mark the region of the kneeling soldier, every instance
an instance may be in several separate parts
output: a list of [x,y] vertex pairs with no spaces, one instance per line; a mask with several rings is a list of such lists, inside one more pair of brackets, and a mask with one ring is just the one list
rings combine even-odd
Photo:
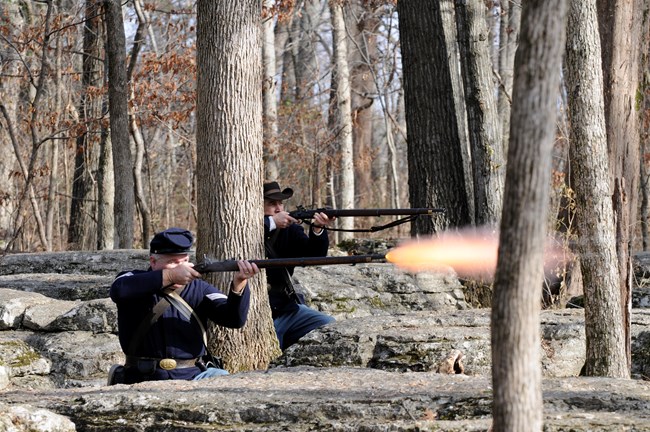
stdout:
[[129,384],[151,380],[183,379],[187,380],[229,374],[221,367],[206,367],[205,359],[207,351],[205,332],[208,318],[219,325],[231,328],[242,328],[246,321],[251,297],[246,280],[260,271],[256,265],[247,261],[238,261],[239,272],[235,272],[228,296],[202,279],[189,260],[189,253],[194,239],[189,231],[178,228],[171,228],[155,235],[150,244],[150,266],[148,270],[134,270],[119,273],[110,288],[110,297],[117,304],[119,337],[122,349],[126,356],[126,362],[123,368],[112,369],[109,375],[109,384],[122,383]]

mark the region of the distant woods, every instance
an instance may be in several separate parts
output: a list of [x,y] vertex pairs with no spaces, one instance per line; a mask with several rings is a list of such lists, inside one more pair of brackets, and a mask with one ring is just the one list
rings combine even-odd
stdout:
[[[497,225],[501,219],[509,138],[515,55],[519,44],[521,3],[502,1],[414,1],[259,0],[259,48],[260,52],[259,107],[249,114],[262,117],[261,178],[273,179],[297,191],[286,207],[445,207],[446,214],[376,235],[403,237],[464,225]],[[197,13],[195,1],[50,0],[41,2],[20,0],[0,3],[0,223],[0,247],[6,251],[81,250],[145,247],[153,232],[174,225],[198,229],[197,190],[202,177],[217,175],[197,163]],[[646,14],[607,9],[608,2],[598,1],[598,22],[609,23],[610,16],[644,42],[628,50],[609,48],[603,53],[604,97],[609,155],[613,196],[626,197],[616,210],[635,249],[647,243],[647,179],[644,150],[647,139],[647,84],[615,92],[607,84],[622,82],[618,74],[636,75],[633,85],[646,75],[648,52]],[[571,122],[567,97],[575,86],[564,73],[558,94],[547,227],[570,238],[576,229],[574,219],[575,200],[569,149]],[[615,28],[603,23],[599,27],[603,48],[620,45]],[[337,222],[348,228],[371,226],[375,221],[358,219]],[[241,76],[225,74],[234,89]],[[648,1],[637,0],[634,11],[643,11]],[[335,241],[350,236],[336,233]],[[622,72],[613,65],[628,65]],[[213,151],[230,151],[227,145]],[[633,116],[636,124],[623,122]]]

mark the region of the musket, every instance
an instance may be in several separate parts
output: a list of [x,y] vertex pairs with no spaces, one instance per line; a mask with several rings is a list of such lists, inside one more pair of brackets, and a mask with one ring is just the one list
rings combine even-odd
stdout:
[[[349,264],[380,262],[385,262],[385,254],[373,254],[371,255],[361,255],[341,256],[319,257],[281,258],[252,260],[248,262],[255,263],[259,268],[298,267]],[[231,260],[215,261],[205,257],[203,262],[196,264],[193,268],[201,273],[238,271],[237,260]]]
[[445,212],[445,208],[399,208],[395,209],[391,208],[363,209],[335,209],[329,208],[307,209],[298,206],[299,209],[289,212],[290,216],[296,219],[309,219],[313,218],[315,213],[324,213],[329,217],[362,217],[383,216],[398,215],[403,216],[432,215],[435,213],[441,213]]

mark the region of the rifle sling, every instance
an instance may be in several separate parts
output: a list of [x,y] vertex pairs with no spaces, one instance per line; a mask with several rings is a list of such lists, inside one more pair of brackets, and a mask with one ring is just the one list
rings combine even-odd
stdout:
[[[298,304],[302,303],[295,290],[291,276],[289,273],[287,268],[283,266],[282,271],[284,281],[284,285],[283,289],[286,295],[290,298],[297,302]],[[266,253],[268,257],[273,259],[280,258],[274,249],[273,245],[275,242],[279,233],[279,229],[276,229],[271,235],[265,242],[265,247]]]
[[136,331],[130,342],[128,355],[135,355],[145,336],[153,325],[172,304],[179,309],[181,314],[191,321],[191,317],[194,317],[200,328],[202,333],[203,341],[204,345],[207,351],[207,337],[205,328],[198,316],[193,309],[180,295],[184,288],[177,292],[169,285],[162,288],[163,296],[142,321]]
[[[205,328],[200,319],[196,313],[193,309],[176,291],[171,291],[168,295],[171,299],[176,300],[171,302],[176,307],[180,309],[177,304],[181,304],[186,310],[190,312],[192,318],[193,316],[198,325],[201,330],[202,334],[203,342],[207,351],[207,333]],[[188,319],[191,321],[191,318]]]
[[[375,232],[383,230],[409,222],[417,219],[419,215],[411,215],[404,218],[385,224],[386,225],[375,226],[365,229],[350,229],[332,228],[328,227],[327,229],[330,231],[349,232]],[[314,224],[312,222],[304,221],[307,225],[313,226]]]

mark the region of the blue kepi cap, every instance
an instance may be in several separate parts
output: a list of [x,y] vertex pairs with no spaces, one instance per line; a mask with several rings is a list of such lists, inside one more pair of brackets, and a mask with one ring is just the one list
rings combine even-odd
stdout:
[[180,228],[170,228],[154,235],[154,236],[150,243],[150,254],[186,254],[190,252],[190,249],[193,243],[193,237],[190,231]]

